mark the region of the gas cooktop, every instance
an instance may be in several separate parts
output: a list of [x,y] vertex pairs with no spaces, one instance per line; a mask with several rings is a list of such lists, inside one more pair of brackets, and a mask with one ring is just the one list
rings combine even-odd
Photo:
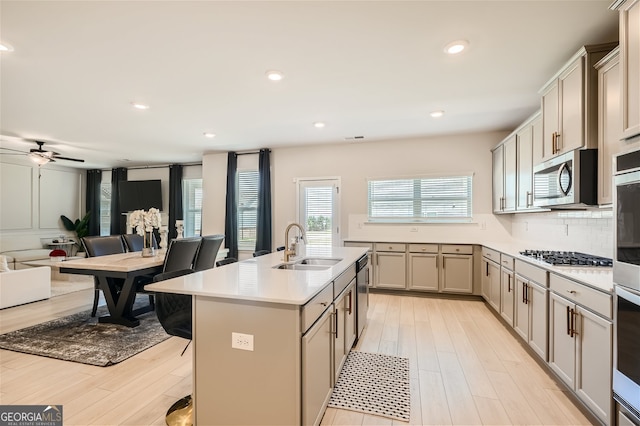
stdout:
[[610,267],[614,265],[612,259],[578,252],[560,251],[532,250],[527,250],[520,252],[521,255],[537,259],[555,266],[580,266],[603,267]]

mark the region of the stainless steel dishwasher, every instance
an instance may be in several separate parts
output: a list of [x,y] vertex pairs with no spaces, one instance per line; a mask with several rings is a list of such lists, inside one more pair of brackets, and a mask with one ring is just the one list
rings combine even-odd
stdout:
[[366,324],[367,318],[369,287],[369,276],[368,255],[366,254],[356,261],[356,267],[357,273],[356,277],[357,297],[357,316],[356,320],[357,328],[357,339],[359,339]]

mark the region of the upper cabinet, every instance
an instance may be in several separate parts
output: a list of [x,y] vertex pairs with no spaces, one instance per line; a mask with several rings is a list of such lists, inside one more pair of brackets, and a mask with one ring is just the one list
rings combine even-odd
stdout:
[[533,209],[533,165],[542,161],[542,118],[539,110],[519,128],[516,130],[517,148],[517,161],[516,165],[517,175],[517,197],[516,210],[520,211]]
[[640,0],[618,0],[610,8],[619,11],[620,51],[622,113],[622,139],[628,139],[640,135]]
[[514,133],[493,150],[493,209],[494,213],[513,213],[516,209],[517,174],[516,167],[516,161],[517,143],[516,134]]
[[593,66],[618,44],[616,42],[582,47],[550,81],[544,86],[540,92],[542,96],[542,150],[543,160],[547,160],[563,153],[579,148],[597,148],[597,73]]
[[619,50],[615,49],[595,65],[598,72],[598,199],[598,205],[612,204],[612,165],[613,157],[624,149],[625,142],[621,141],[622,133],[621,90],[621,76],[619,62]]

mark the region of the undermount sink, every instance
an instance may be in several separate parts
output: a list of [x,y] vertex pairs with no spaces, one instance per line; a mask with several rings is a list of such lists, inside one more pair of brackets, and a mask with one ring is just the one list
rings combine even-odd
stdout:
[[296,263],[303,265],[330,265],[328,266],[334,265],[342,261],[342,259],[322,258],[305,258],[298,262]]
[[330,265],[316,265],[312,264],[290,263],[286,263],[284,264],[280,264],[273,267],[275,269],[298,270],[325,270],[330,268]]

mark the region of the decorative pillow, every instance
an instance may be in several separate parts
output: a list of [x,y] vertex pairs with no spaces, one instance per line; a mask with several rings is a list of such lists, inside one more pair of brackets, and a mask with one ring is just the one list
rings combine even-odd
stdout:
[[0,272],[6,272],[10,270],[7,263],[7,259],[6,256],[2,255],[0,255]]

